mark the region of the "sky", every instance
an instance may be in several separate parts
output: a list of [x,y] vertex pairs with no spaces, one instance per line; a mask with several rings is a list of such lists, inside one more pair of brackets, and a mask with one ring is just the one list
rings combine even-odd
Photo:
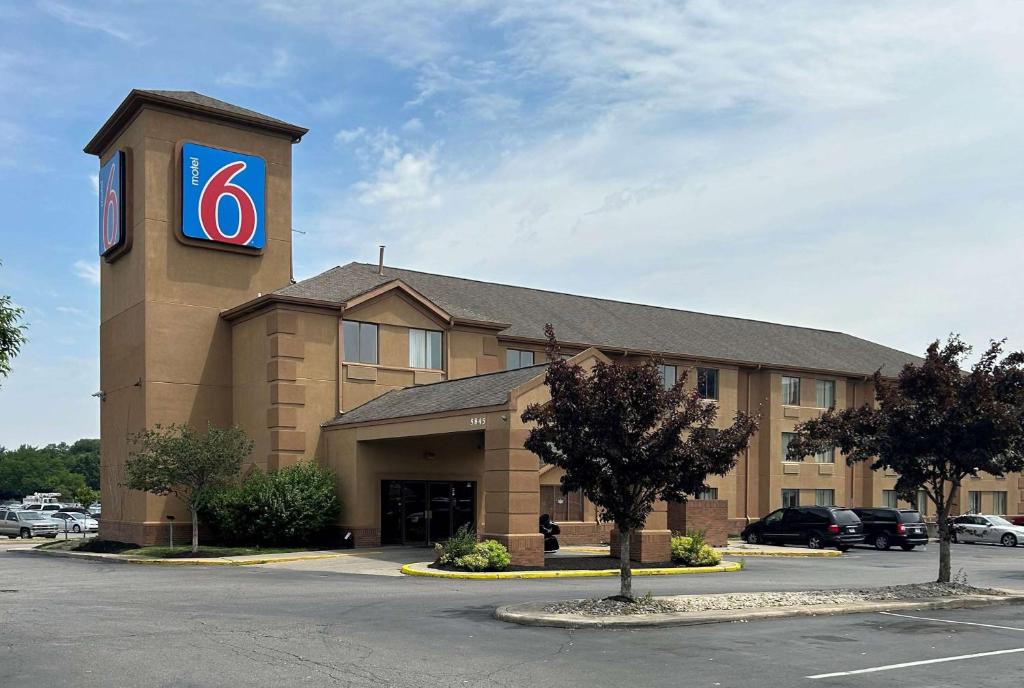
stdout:
[[1007,0],[885,2],[657,0],[404,2],[81,2],[0,2],[0,289],[26,310],[29,342],[0,386],[0,447],[98,437],[98,354],[97,159],[80,150],[132,88],[195,90],[311,129],[293,151],[294,274],[300,279],[353,260],[373,262],[382,243],[390,265],[568,292],[838,330],[914,353],[954,331],[981,349],[994,337],[1024,348],[1022,252],[1024,115],[1024,3]]

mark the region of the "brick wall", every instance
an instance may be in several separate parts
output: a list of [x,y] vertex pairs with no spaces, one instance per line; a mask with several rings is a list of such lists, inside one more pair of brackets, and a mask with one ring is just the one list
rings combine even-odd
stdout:
[[605,523],[583,522],[557,522],[561,532],[557,537],[560,545],[577,545],[600,544],[609,542],[611,528],[611,524]]
[[684,534],[688,530],[695,530],[704,531],[706,541],[713,546],[726,546],[729,531],[728,504],[726,500],[688,500],[684,502],[669,502],[668,507],[668,528],[674,533]]

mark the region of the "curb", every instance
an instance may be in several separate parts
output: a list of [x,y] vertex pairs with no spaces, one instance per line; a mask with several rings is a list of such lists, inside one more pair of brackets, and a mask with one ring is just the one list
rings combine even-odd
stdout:
[[820,605],[704,612],[683,612],[671,614],[630,615],[595,617],[548,613],[531,610],[542,608],[543,603],[528,603],[498,607],[493,616],[498,620],[519,625],[576,629],[652,628],[690,626],[753,621],[757,620],[840,615],[889,611],[950,609],[970,609],[1001,605],[1024,605],[1024,594],[1017,594],[1002,596],[970,596],[899,602],[870,602],[841,605]]
[[[571,570],[492,572],[472,572],[446,571],[429,568],[429,562],[418,562],[401,566],[401,572],[406,575],[424,577],[469,580],[495,580],[614,577],[621,575],[619,569]],[[741,570],[744,565],[739,562],[726,562],[721,565],[709,567],[668,567],[637,569],[632,570],[632,576],[653,576],[688,575],[733,572]]]
[[737,557],[778,557],[801,558],[830,558],[841,557],[844,553],[837,550],[810,550],[802,551],[798,550],[790,551],[739,550],[724,552],[722,556]]
[[259,565],[300,561],[311,561],[334,558],[345,556],[344,554],[328,554],[307,556],[281,557],[270,559],[256,559],[234,560],[211,558],[207,560],[189,559],[166,559],[110,554],[27,548],[16,551],[32,555],[82,559],[110,563],[161,566],[242,566]]

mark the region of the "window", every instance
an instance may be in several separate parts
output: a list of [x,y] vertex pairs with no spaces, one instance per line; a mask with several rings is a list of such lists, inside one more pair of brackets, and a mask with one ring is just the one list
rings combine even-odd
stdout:
[[917,499],[916,510],[923,516],[927,516],[929,501],[927,494],[924,490],[919,490],[917,494]]
[[788,458],[788,451],[790,443],[797,437],[796,433],[784,432],[781,435],[781,451],[782,461],[786,462],[791,461],[802,461],[802,458],[796,458],[794,459]]
[[831,464],[835,464],[835,448],[832,447],[828,449],[815,454],[815,459],[816,463]]
[[376,324],[351,321],[343,321],[343,360],[347,362],[371,364],[378,364],[378,332]]
[[409,329],[409,366],[413,368],[424,368],[438,370],[442,369],[442,333],[438,331],[415,329]]
[[796,377],[782,376],[781,380],[782,390],[782,405],[800,406],[800,378]]
[[998,515],[1005,515],[1007,512],[1007,492],[1003,491],[995,491],[992,493],[993,497],[993,504],[992,513]]
[[833,408],[835,405],[835,382],[831,380],[816,380],[816,405],[820,408]]
[[581,490],[563,494],[559,485],[540,485],[540,510],[542,514],[546,513],[550,515],[553,521],[583,521],[583,498]]
[[834,496],[835,492],[834,489],[815,489],[815,504],[818,506],[834,506]]
[[701,398],[717,400],[719,397],[718,383],[719,377],[719,370],[714,368],[701,368],[697,367],[697,391]]
[[798,507],[800,503],[799,493],[799,489],[787,489],[783,488],[781,492],[782,498],[782,507]]
[[534,351],[508,349],[506,353],[506,369],[509,370],[517,369],[534,365]]
[[882,505],[891,508],[897,508],[898,502],[896,490],[882,490]]
[[980,513],[982,509],[981,504],[981,491],[968,491],[968,512]]
[[676,384],[677,378],[677,370],[676,366],[659,364],[658,369],[662,384],[665,389],[671,389]]
[[718,500],[718,488],[708,488],[703,490],[697,494],[696,499],[701,500]]

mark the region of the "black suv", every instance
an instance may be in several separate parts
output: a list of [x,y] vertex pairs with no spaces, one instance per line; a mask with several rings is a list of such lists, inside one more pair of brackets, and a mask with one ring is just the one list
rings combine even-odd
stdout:
[[876,549],[885,550],[897,544],[905,551],[911,551],[917,546],[927,545],[928,540],[927,527],[917,510],[873,507],[871,508],[854,508],[853,510],[863,523],[866,544],[872,544]]
[[789,507],[776,510],[759,520],[746,526],[742,532],[742,538],[749,544],[806,544],[809,548],[818,549],[827,546],[834,546],[842,552],[864,540],[863,528],[860,518],[850,509],[842,507],[810,506],[806,507]]

